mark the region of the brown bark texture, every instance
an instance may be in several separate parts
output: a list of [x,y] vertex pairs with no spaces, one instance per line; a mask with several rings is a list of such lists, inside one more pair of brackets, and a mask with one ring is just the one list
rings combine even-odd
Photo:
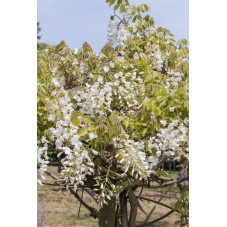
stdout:
[[115,209],[116,201],[116,197],[112,197],[111,200],[108,200],[108,205],[104,204],[102,208],[99,211],[99,227],[115,227]]

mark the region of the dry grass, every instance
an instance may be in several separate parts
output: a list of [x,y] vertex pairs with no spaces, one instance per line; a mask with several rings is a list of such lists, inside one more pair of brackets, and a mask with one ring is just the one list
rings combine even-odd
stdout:
[[[43,186],[39,187],[38,200],[44,204],[46,214],[45,215],[44,227],[66,227],[70,226],[81,227],[94,227],[98,226],[98,220],[90,216],[89,212],[82,205],[81,207],[80,214],[78,218],[79,202],[72,194],[68,195],[67,192],[62,192],[58,195],[57,187],[49,186]],[[175,226],[174,223],[175,221],[179,220],[180,215],[176,212],[166,218],[162,221],[150,226],[157,227],[162,227]],[[161,201],[168,205],[176,201],[179,195],[178,188],[173,188],[172,192],[169,192],[165,198]],[[160,189],[157,191],[145,189],[143,192],[143,197],[149,197],[155,200],[158,200],[164,189]],[[155,219],[168,212],[169,209],[158,205],[155,211],[152,215],[151,219]],[[141,205],[147,214],[153,207],[155,204],[147,201],[140,201]],[[97,205],[91,197],[84,192],[83,198],[89,205],[98,209]],[[137,222],[140,223],[147,217],[139,209],[138,213]],[[58,175],[56,167],[50,167],[50,170],[53,174]],[[47,176],[46,179],[47,182],[52,182],[54,181]],[[176,173],[171,174],[172,179],[177,177]],[[81,192],[78,193],[81,194]]]

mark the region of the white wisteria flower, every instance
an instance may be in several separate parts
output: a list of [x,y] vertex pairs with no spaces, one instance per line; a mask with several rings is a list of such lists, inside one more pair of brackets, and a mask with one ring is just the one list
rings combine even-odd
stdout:
[[48,120],[51,121],[55,121],[55,114],[50,114]]
[[179,120],[173,120],[172,123],[174,126],[177,126],[179,122]]
[[164,126],[166,126],[167,122],[165,120],[161,120],[160,123]]
[[174,112],[175,107],[169,107],[169,111],[172,112]]
[[52,82],[56,87],[59,87],[60,85],[59,81],[55,78],[54,79],[53,77]]
[[74,54],[78,54],[78,52],[79,52],[77,48],[75,48],[74,53]]
[[92,132],[88,134],[90,135],[89,136],[90,140],[94,140],[92,139],[99,137],[97,135]]
[[109,72],[109,67],[108,66],[104,66],[103,70],[105,71],[103,72]]
[[110,67],[113,68],[115,67],[115,64],[112,62],[110,62]]
[[103,77],[101,76],[98,77],[98,82],[101,84],[103,84]]
[[94,155],[98,155],[98,151],[95,151],[93,148],[92,151]]

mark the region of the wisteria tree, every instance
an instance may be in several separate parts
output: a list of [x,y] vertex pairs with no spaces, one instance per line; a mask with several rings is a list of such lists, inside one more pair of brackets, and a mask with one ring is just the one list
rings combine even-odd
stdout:
[[[188,51],[187,40],[175,41],[170,31],[164,28],[155,28],[153,19],[149,14],[149,7],[144,4],[137,7],[129,5],[128,1],[105,0],[110,5],[114,5],[114,14],[110,17],[108,36],[108,42],[98,54],[94,53],[89,44],[85,42],[79,50],[71,50],[63,41],[57,46],[44,46],[38,53],[38,170],[39,176],[38,183],[42,185],[45,173],[55,179],[54,185],[73,194],[90,212],[94,218],[99,218],[99,227],[113,227],[117,226],[128,227],[148,226],[176,212],[182,214],[181,225],[187,225],[188,209],[188,130],[189,125],[188,118],[189,89],[188,82]],[[136,224],[137,209],[143,210],[140,204],[143,188],[166,188],[165,194],[177,185],[181,188],[181,196],[176,203],[168,205],[161,202],[163,196],[157,201],[152,201],[155,205],[151,210],[142,224]],[[183,160],[182,171],[177,181],[173,181],[166,176],[166,172],[160,168],[165,161],[171,157]],[[58,178],[48,171],[49,155],[56,151],[62,176]],[[91,196],[99,205],[99,210],[91,207],[77,194],[80,188]],[[157,204],[167,207],[171,210],[154,221],[150,218]],[[134,192],[141,188],[141,192],[138,196]],[[157,186],[152,186],[150,182],[158,182]],[[131,204],[128,211],[127,203]]]

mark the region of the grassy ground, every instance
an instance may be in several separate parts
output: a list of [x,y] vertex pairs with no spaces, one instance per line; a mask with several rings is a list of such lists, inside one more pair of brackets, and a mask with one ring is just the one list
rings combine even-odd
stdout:
[[[89,212],[81,205],[80,215],[78,218],[79,203],[73,195],[68,195],[67,192],[62,192],[58,195],[58,190],[52,186],[39,186],[38,191],[38,201],[44,205],[45,209],[45,216],[44,227],[66,227],[70,226],[81,227],[94,227],[98,226],[98,220],[93,218],[89,216]],[[164,219],[160,222],[150,226],[157,227],[164,227],[175,226],[174,223],[175,221],[179,220],[179,214],[175,212],[173,214]],[[167,194],[163,199],[162,202],[169,205],[171,203],[176,201],[179,196],[179,191],[176,186],[172,191]],[[149,197],[155,200],[158,200],[164,189],[152,190],[144,189],[143,194],[144,197]],[[152,215],[151,220],[155,219],[168,212],[169,209],[158,205],[155,211]],[[148,214],[153,207],[155,204],[147,201],[140,201],[141,205]],[[90,196],[84,193],[83,198],[89,205],[93,207],[98,208],[97,204],[94,201]],[[139,224],[147,217],[139,209],[137,219]],[[58,175],[56,167],[49,167],[50,172],[56,175]],[[175,179],[177,176],[177,172],[171,172],[170,177]],[[54,181],[47,176],[45,181],[52,182]],[[81,192],[78,193],[81,194]]]

